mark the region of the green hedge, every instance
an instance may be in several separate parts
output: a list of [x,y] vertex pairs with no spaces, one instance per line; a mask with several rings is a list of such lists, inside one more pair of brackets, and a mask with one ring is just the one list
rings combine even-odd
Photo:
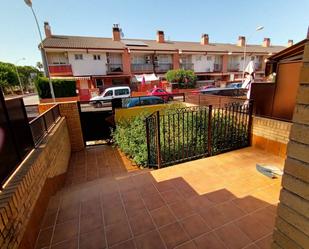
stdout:
[[194,88],[195,86],[196,80],[197,78],[194,72],[195,71],[190,70],[179,69],[175,70],[169,70],[166,74],[166,78],[169,82],[174,83],[178,83],[180,89],[181,88]]
[[[76,81],[74,80],[63,80],[58,79],[56,80],[52,80],[55,96],[56,98],[65,97],[71,97],[76,96]],[[40,77],[36,80],[35,84],[38,92],[39,97],[43,99],[47,98],[51,98],[51,96],[48,78]]]

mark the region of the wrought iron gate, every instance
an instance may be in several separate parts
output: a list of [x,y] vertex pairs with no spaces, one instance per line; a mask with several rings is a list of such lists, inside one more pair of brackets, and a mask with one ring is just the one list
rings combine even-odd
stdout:
[[211,106],[203,106],[182,108],[160,112],[156,112],[146,118],[146,127],[148,158],[148,166],[160,167],[209,156],[245,147],[250,145],[250,136],[252,109],[252,101],[246,104],[242,103],[235,103],[229,104],[222,108],[214,108]]

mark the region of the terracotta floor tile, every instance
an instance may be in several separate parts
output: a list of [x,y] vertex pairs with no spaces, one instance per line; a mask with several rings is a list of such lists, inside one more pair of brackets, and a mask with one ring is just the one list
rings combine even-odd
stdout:
[[210,229],[206,224],[204,221],[204,220],[199,214],[195,214],[193,215],[188,217],[180,221],[185,230],[190,236],[192,238],[194,238],[200,235],[209,231],[210,231]]
[[211,207],[211,208],[205,210],[201,210],[199,213],[203,218],[205,222],[209,227],[213,229],[218,227],[226,223],[227,221],[227,220],[224,214],[219,210],[215,207]]
[[136,238],[135,238],[137,249],[161,249],[165,248],[165,247],[157,231],[152,231],[154,232],[147,233],[143,235]]
[[187,242],[176,247],[174,248],[177,249],[195,249],[197,248],[194,242],[192,241],[188,241],[190,242]]
[[83,201],[81,204],[81,216],[90,216],[88,215],[94,216],[101,215],[102,211],[100,203],[100,201],[98,198],[97,202],[89,201]]
[[222,227],[215,231],[216,235],[221,239],[228,248],[233,249],[238,249],[242,248],[251,243],[251,242],[247,235],[240,230],[236,225],[232,224],[229,224]]
[[187,199],[186,198],[188,205],[189,203],[190,207],[196,211],[200,210],[204,210],[208,208],[209,208],[215,204],[207,198],[207,194],[206,196],[202,195],[204,196],[197,196]]
[[89,215],[87,216],[82,216],[80,219],[80,231],[81,235],[83,233],[89,232],[98,228],[99,228],[103,226],[103,220],[102,215],[96,215],[98,216],[93,215]]
[[110,246],[114,245],[123,241],[129,240],[131,237],[131,233],[129,227],[129,225],[125,222],[121,222],[123,223],[117,223],[106,227],[106,232],[107,242],[109,246]]
[[154,193],[156,194],[150,194],[146,196],[143,197],[143,199],[147,208],[150,210],[153,210],[161,207],[164,206],[164,202],[158,193]]
[[127,202],[134,201],[138,201],[140,198],[140,196],[137,190],[132,190],[121,194],[122,196],[122,198],[125,203]]
[[[244,249],[259,249],[259,247],[254,244],[249,244],[249,245],[243,248]],[[270,248],[269,247],[269,249],[270,249]]]
[[209,193],[206,195],[209,200],[214,203],[219,203],[227,201],[233,199],[231,198],[235,198],[233,194],[230,192],[224,189],[222,190],[220,190]]
[[136,200],[131,201],[124,203],[125,207],[128,217],[133,217],[140,213],[142,211],[146,209],[146,208],[141,198]]
[[55,227],[52,244],[53,244],[70,239],[78,234],[78,220],[76,219],[63,223],[59,224],[58,223]]
[[271,249],[271,244],[273,240],[272,237],[272,233],[270,234],[264,238],[254,243],[258,246],[259,249]]
[[126,216],[124,208],[120,204],[117,206],[115,206],[111,208],[103,208],[104,218],[105,226],[109,225],[123,221],[127,219]]
[[176,247],[176,246],[185,242],[189,240],[189,238],[188,236],[178,222],[171,224],[163,227],[159,229],[159,231],[168,249],[170,249]]
[[166,206],[161,207],[161,208],[150,211],[150,213],[157,227],[162,227],[160,226],[166,225],[172,223],[176,221],[176,219],[167,206]]
[[194,213],[194,211],[189,205],[186,201],[177,201],[179,202],[174,202],[174,203],[170,205],[170,207],[172,211],[178,219],[182,219]]
[[50,245],[51,241],[52,234],[53,232],[53,228],[47,228],[49,229],[45,229],[40,231],[36,242],[36,246],[35,248],[37,249],[45,247]]
[[57,244],[52,246],[51,249],[77,249],[78,247],[78,241],[77,237],[75,238],[74,238],[70,240],[63,242]]
[[235,222],[236,225],[253,241],[257,240],[265,236],[271,232],[271,229],[254,219],[254,214],[247,216]]
[[110,247],[110,249],[136,249],[135,245],[133,240],[127,240],[129,241],[123,242],[114,246]]
[[182,198],[176,190],[168,190],[170,191],[161,192],[161,195],[165,202],[168,204],[178,201],[181,201],[182,199]]
[[171,183],[167,180],[168,181],[157,182],[155,185],[159,192],[163,192],[171,190],[175,189],[174,188],[172,184],[173,183]]
[[145,209],[144,211],[130,219],[129,222],[131,226],[133,233],[135,236],[148,232],[155,229],[155,227],[152,221],[151,217]]
[[225,217],[225,221],[231,221],[239,218],[246,214],[232,202],[230,201],[221,204],[216,207],[220,212],[222,212]]
[[63,223],[63,222],[77,218],[78,218],[80,209],[80,205],[79,204],[77,205],[72,205],[65,207],[61,208],[58,214],[57,221],[55,222],[59,223]]
[[41,226],[41,229],[44,229],[54,225],[56,221],[57,212],[47,212],[44,216]]
[[263,224],[269,228],[272,229],[274,228],[276,216],[266,208],[264,208],[258,211],[253,213],[252,216],[255,218],[253,219],[257,219],[257,221]]
[[88,233],[85,233],[80,236],[79,249],[102,249],[106,248],[106,242],[105,238],[104,231],[103,227],[96,229]]
[[257,209],[264,207],[268,205],[269,204],[265,202],[255,198],[251,196],[244,196],[246,197],[234,199],[233,202],[236,205],[243,211],[247,213],[249,213],[254,211]]
[[194,242],[198,249],[221,249],[226,248],[220,239],[216,236],[214,232],[211,232],[195,239]]

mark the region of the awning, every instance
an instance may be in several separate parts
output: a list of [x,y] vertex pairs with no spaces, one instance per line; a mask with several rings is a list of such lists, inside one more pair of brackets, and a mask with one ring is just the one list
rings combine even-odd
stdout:
[[51,77],[52,79],[56,79],[71,80],[89,80],[92,78],[88,77],[75,77],[69,76],[71,77]]
[[135,82],[142,82],[143,80],[143,76],[145,80],[145,82],[157,81],[159,80],[159,76],[158,78],[155,74],[142,74],[140,75],[134,75],[134,77],[132,77],[132,81]]

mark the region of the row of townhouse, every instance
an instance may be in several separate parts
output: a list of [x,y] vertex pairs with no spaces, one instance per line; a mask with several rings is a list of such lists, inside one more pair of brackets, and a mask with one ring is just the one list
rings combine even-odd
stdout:
[[[250,60],[254,60],[257,75],[262,77],[264,73],[265,60],[270,56],[285,48],[282,46],[274,46],[270,44],[270,39],[266,37],[261,45],[247,45],[247,54],[245,64],[243,54],[246,41],[244,36],[240,36],[236,44],[210,43],[208,34],[203,34],[200,42],[192,42],[174,41],[166,40],[163,31],[158,31],[156,35],[156,40],[132,39],[123,39],[121,36],[121,30],[118,25],[114,25],[112,29],[113,38],[89,37],[75,36],[53,35],[49,24],[45,21],[44,26],[46,37],[43,42],[47,57],[47,61],[43,61],[44,67],[46,72],[48,67],[51,77],[55,78],[60,77],[75,78],[80,94],[85,95],[89,94],[89,89],[96,88],[105,87],[113,85],[130,84],[132,77],[139,74],[149,74],[153,73],[162,78],[166,72],[171,69],[180,69],[178,68],[193,70],[200,80],[227,80],[240,78],[242,75],[243,65],[246,65]],[[293,41],[289,40],[288,46],[292,45]]]

